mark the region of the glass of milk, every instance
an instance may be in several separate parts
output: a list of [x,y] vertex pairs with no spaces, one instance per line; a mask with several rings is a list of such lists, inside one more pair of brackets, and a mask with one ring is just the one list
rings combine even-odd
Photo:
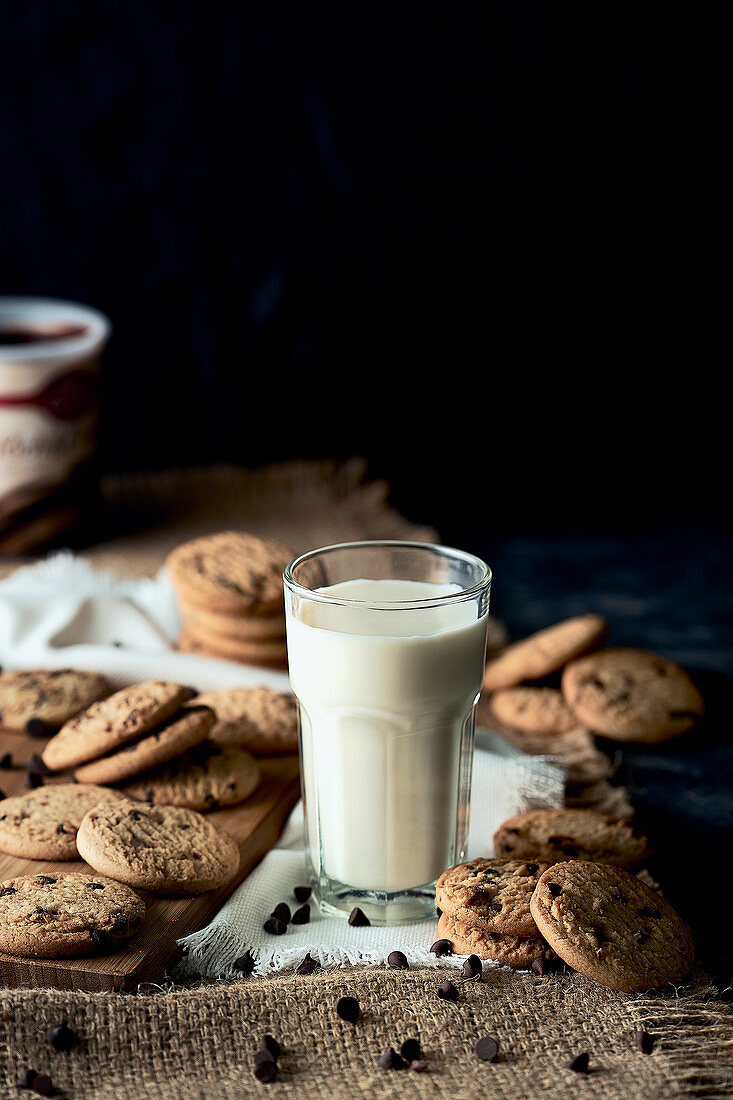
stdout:
[[374,925],[404,923],[435,915],[435,881],[444,869],[464,859],[468,831],[475,711],[483,675],[491,575],[487,564],[466,552],[438,545],[397,541],[369,541],[333,545],[303,554],[288,565],[284,577],[289,672],[299,711],[301,776],[310,885],[322,912],[349,914],[357,905]]

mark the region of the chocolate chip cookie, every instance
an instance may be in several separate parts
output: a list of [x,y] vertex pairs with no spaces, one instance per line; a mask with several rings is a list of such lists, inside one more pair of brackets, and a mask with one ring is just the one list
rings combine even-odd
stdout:
[[76,768],[74,774],[79,782],[106,784],[120,782],[174,758],[193,746],[205,740],[215,721],[215,713],[209,707],[191,705],[184,707],[169,719],[134,741],[127,742],[115,751]]
[[684,669],[656,653],[628,647],[616,647],[603,649],[571,662],[563,669],[561,686],[564,697],[580,721],[597,733],[618,741],[662,742],[686,732],[700,720],[704,711],[704,702],[701,694]]
[[20,876],[0,883],[0,950],[19,956],[45,958],[62,958],[109,952],[131,937],[143,923],[146,913],[145,903],[134,891],[118,882],[87,874],[65,873]]
[[237,745],[219,745],[207,740],[167,763],[137,776],[122,786],[121,791],[129,797],[158,805],[174,805],[204,812],[240,803],[249,797],[259,784],[261,773],[257,762],[249,752]]
[[233,839],[196,811],[174,806],[150,806],[126,797],[112,804],[95,807],[84,816],[77,835],[77,847],[81,856],[98,872],[130,886],[159,892],[185,895],[202,893],[222,886],[235,876],[240,860],[239,849]]
[[570,660],[600,645],[607,636],[608,628],[603,616],[593,613],[573,617],[543,629],[509,646],[485,666],[483,689],[491,692],[518,685],[525,681],[540,679],[560,669]]
[[79,858],[76,845],[77,830],[85,814],[95,805],[118,800],[121,796],[118,792],[101,787],[87,784],[58,784],[45,785],[22,795],[8,798],[0,803],[0,851],[24,859],[51,860],[75,860]]
[[570,861],[552,865],[540,878],[530,904],[532,914],[541,933],[559,957],[571,967],[605,987],[628,992],[644,992],[682,979],[689,971],[694,960],[693,941],[688,927],[673,907],[659,894],[627,870],[604,864],[581,861]]
[[239,612],[270,615],[281,612],[283,601],[283,570],[295,555],[278,541],[238,531],[225,531],[215,534],[196,538],[177,547],[167,556],[166,565],[173,586],[186,600],[212,612],[226,615]]
[[93,704],[65,723],[56,735],[45,746],[42,757],[46,766],[55,771],[73,767],[111,752],[123,743],[133,740],[162,722],[174,713],[195,694],[189,687],[169,681],[149,680],[123,689]]
[[556,688],[523,685],[512,688],[501,689],[490,695],[490,708],[502,724],[530,733],[553,734],[568,732],[579,725],[578,718],[566,702],[560,690]]
[[549,864],[575,859],[606,863],[627,868],[637,867],[651,854],[647,838],[625,823],[612,821],[603,815],[592,810],[560,808],[534,810],[508,818],[494,833],[494,849],[498,857],[542,861]]
[[478,858],[445,870],[436,883],[436,903],[439,909],[463,923],[474,923],[478,921],[484,930],[499,934],[533,938],[539,934],[529,907],[529,902],[538,880],[547,867],[546,863],[497,858],[493,859]]
[[463,922],[451,914],[442,913],[438,922],[438,935],[450,941],[454,953],[461,955],[475,954],[484,959],[489,959],[506,966],[516,969],[529,969],[535,961],[541,959],[549,963],[557,962],[557,957],[545,940],[538,935],[532,938],[497,934],[480,925]]
[[102,674],[66,668],[62,669],[5,671],[0,676],[0,725],[6,730],[43,736],[51,736],[67,721],[96,701],[108,695],[112,689],[108,679]]
[[218,689],[202,693],[196,698],[196,702],[209,706],[216,712],[217,720],[210,734],[211,740],[224,744],[239,744],[255,755],[271,755],[298,751],[297,705],[294,697],[291,693],[277,691],[266,686]]

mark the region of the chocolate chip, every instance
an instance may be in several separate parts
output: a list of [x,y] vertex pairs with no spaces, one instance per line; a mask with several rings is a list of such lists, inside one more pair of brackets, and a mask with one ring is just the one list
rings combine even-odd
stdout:
[[92,881],[86,883],[86,888],[97,890],[104,890],[104,884]]
[[293,913],[292,918],[292,924],[301,925],[309,923],[310,919],[310,908],[308,904],[304,904]]
[[33,1079],[31,1086],[32,1090],[37,1093],[44,1096],[50,1096],[54,1091],[54,1087],[50,1078],[44,1074],[37,1074]]
[[4,800],[7,796],[3,790],[1,788],[0,790],[0,800]]
[[562,892],[562,888],[560,884],[553,882],[547,882],[547,888],[552,897],[556,897]]
[[13,763],[12,754],[8,752],[3,755],[0,759],[0,769],[9,770],[13,768]]
[[25,1089],[27,1088],[31,1088],[38,1072],[30,1068],[26,1068],[18,1077],[16,1081],[17,1087]]
[[575,1072],[582,1073],[589,1073],[589,1056],[588,1052],[582,1052],[575,1057],[568,1065],[569,1069]]
[[370,926],[370,921],[368,918],[359,907],[354,907],[349,915],[348,922],[351,926]]
[[248,975],[253,972],[255,965],[255,960],[248,948],[244,954],[234,961],[233,968],[243,973]]
[[4,887],[0,888],[0,897],[10,896],[16,892],[16,888],[8,886],[9,887]]
[[484,1036],[478,1040],[475,1046],[475,1052],[478,1058],[487,1062],[492,1062],[496,1059],[498,1052],[498,1043],[492,1036]]
[[426,1060],[416,1059],[410,1062],[410,1069],[416,1072],[426,1072],[428,1069],[428,1064]]
[[42,776],[32,772],[27,772],[26,775],[25,786],[29,789],[36,789],[44,784]]
[[457,1002],[459,994],[457,987],[450,981],[446,980],[437,988],[437,995],[442,999]]
[[283,921],[275,917],[271,917],[264,923],[263,928],[269,934],[281,936],[287,932],[287,924]]
[[337,1001],[336,1008],[337,1015],[342,1019],[348,1022],[354,1023],[359,1018],[360,1012],[360,1006],[358,1000],[351,996],[344,996]]
[[471,979],[475,978],[483,973],[483,969],[481,960],[477,955],[472,954],[464,961],[462,969],[465,979]]
[[274,919],[279,920],[286,924],[290,922],[291,918],[291,911],[289,907],[286,903],[282,902],[277,905],[270,915]]
[[73,1044],[75,1040],[75,1034],[66,1024],[62,1023],[53,1025],[46,1030],[45,1035],[46,1042],[58,1050],[68,1050]]
[[645,1054],[651,1054],[655,1042],[655,1038],[644,1030],[640,1029],[636,1031],[634,1036],[636,1048]]
[[308,901],[311,895],[312,891],[310,886],[296,886],[293,892],[296,899],[297,900],[302,903]]
[[319,967],[318,963],[308,952],[296,970],[296,974],[307,975],[312,973]]
[[661,919],[661,912],[656,908],[643,907],[638,911],[638,916],[645,919],[651,918],[656,919]]
[[651,934],[648,930],[642,929],[636,929],[633,933],[634,938],[640,946],[645,943],[651,938]]
[[67,831],[63,823],[58,823],[55,831],[57,835],[66,834]]
[[48,885],[56,883],[57,880],[56,877],[41,875],[36,876],[36,880],[39,884],[44,885]]
[[268,1049],[260,1047],[254,1055],[254,1062],[255,1066],[264,1061],[275,1063],[277,1061]]
[[542,955],[538,958],[534,959],[531,965],[531,969],[539,976],[544,976],[550,969],[548,962]]
[[94,929],[90,931],[90,936],[94,944],[100,947],[105,947],[109,945],[110,939],[108,933],[100,929]]
[[253,1073],[257,1079],[265,1083],[270,1083],[276,1079],[278,1071],[277,1063],[272,1059],[263,1059],[255,1062]]
[[407,1038],[402,1044],[400,1050],[400,1054],[407,1062],[411,1062],[420,1057],[421,1052],[420,1043],[417,1038]]
[[379,1067],[383,1069],[403,1069],[406,1063],[401,1056],[392,1048],[388,1048],[380,1057],[378,1061]]
[[387,961],[389,966],[394,969],[408,969],[408,962],[404,953],[398,950],[396,950],[389,953]]
[[44,776],[49,776],[54,774],[53,769],[49,768],[43,760],[40,754],[34,752],[26,766],[26,770],[34,774]]
[[453,947],[452,942],[447,939],[438,939],[430,948],[430,952],[433,953],[437,956],[444,956],[453,954]]
[[37,718],[33,718],[27,721],[25,728],[26,733],[30,736],[37,737],[50,737],[54,730],[54,728],[48,725],[41,719]]
[[271,1034],[264,1034],[260,1041],[260,1049],[266,1049],[276,1059],[280,1056],[281,1048],[277,1040]]

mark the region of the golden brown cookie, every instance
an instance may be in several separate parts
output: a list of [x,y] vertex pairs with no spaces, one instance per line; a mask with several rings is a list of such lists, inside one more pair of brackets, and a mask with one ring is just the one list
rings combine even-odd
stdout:
[[192,705],[184,707],[168,720],[134,741],[126,743],[116,751],[77,767],[74,774],[78,782],[104,784],[117,783],[179,756],[188,749],[206,739],[215,721],[215,714],[210,708]]
[[195,694],[190,688],[170,681],[150,680],[124,688],[90,706],[66,723],[44,748],[42,758],[47,767],[55,771],[73,767],[112,751],[121,744],[133,740],[162,722],[176,711]]
[[529,901],[539,878],[547,867],[545,863],[500,858],[492,859],[478,858],[445,870],[436,882],[436,904],[439,909],[463,923],[479,923],[482,929],[500,934],[532,938],[539,934],[529,908]]
[[573,710],[567,704],[560,690],[555,688],[524,685],[511,688],[500,689],[490,696],[490,708],[502,724],[530,733],[553,734],[565,733],[579,726],[579,721]]
[[285,641],[272,642],[234,643],[218,640],[204,639],[194,634],[187,627],[181,634],[177,642],[178,651],[193,653],[215,659],[264,667],[284,669],[287,667],[287,649]]
[[570,861],[552,865],[542,876],[531,899],[531,910],[540,931],[557,955],[571,967],[605,987],[628,992],[642,992],[682,979],[689,971],[694,960],[693,941],[688,927],[673,907],[661,896],[630,872],[610,865],[583,861]]
[[438,936],[450,940],[454,954],[465,955],[475,954],[484,959],[489,959],[506,966],[516,969],[529,969],[535,961],[541,959],[548,963],[557,962],[557,957],[545,940],[538,935],[533,938],[497,934],[479,925],[467,923],[447,913],[442,913],[438,922]]
[[24,670],[5,671],[0,676],[0,724],[5,730],[42,736],[51,736],[67,721],[96,701],[108,695],[112,689],[108,679],[102,674],[67,668],[68,669]]
[[0,950],[15,955],[40,958],[63,958],[110,952],[133,935],[143,923],[146,913],[146,903],[129,887],[96,875],[68,872],[21,876],[0,883]]
[[258,786],[261,775],[259,766],[251,754],[237,745],[217,745],[207,740],[192,748],[179,757],[137,776],[122,786],[121,791],[129,797],[158,805],[174,805],[205,812],[240,803],[247,799]]
[[704,699],[685,670],[662,656],[649,651],[627,647],[616,647],[603,649],[571,662],[563,669],[561,685],[564,697],[580,721],[599,734],[615,740],[654,743],[662,742],[686,732],[700,720],[704,712]]
[[493,692],[528,681],[540,679],[562,668],[567,662],[601,644],[607,635],[608,630],[606,620],[599,614],[589,613],[584,615],[573,617],[543,629],[509,646],[486,664],[483,685],[484,690]]
[[240,862],[240,851],[233,839],[196,811],[174,806],[150,806],[126,797],[113,804],[94,807],[83,818],[77,836],[77,847],[81,856],[98,872],[134,888],[184,895],[196,894],[216,889],[230,881],[236,873]]
[[187,602],[199,605],[205,610],[219,614],[245,613],[274,614],[281,612],[283,604],[283,570],[295,555],[279,541],[237,531],[225,531],[191,540],[175,548],[168,556],[166,564],[172,584]]
[[637,867],[651,854],[648,840],[626,823],[612,821],[600,813],[585,809],[538,809],[514,816],[504,821],[494,834],[494,848],[497,855],[505,858],[537,860],[548,864],[576,859],[607,863],[627,868]]
[[93,806],[107,801],[111,802],[121,798],[118,792],[94,785],[71,783],[58,783],[45,785],[22,795],[8,798],[0,802],[0,851],[24,859],[63,861],[79,859],[76,844],[76,834],[80,823],[86,812]]
[[216,712],[217,720],[210,734],[210,739],[221,744],[239,744],[255,755],[272,755],[298,751],[297,705],[294,696],[287,692],[281,692],[263,685],[252,686],[218,689],[202,693],[196,698],[196,702],[210,707]]
[[201,608],[178,597],[186,628],[189,628],[194,636],[227,639],[250,644],[259,641],[283,641],[286,635],[285,618],[282,612],[268,615],[240,614],[218,614]]

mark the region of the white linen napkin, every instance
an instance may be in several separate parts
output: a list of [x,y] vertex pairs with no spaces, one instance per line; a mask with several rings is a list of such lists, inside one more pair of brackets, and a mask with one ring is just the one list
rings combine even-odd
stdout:
[[[152,678],[173,679],[203,691],[220,687],[265,684],[279,690],[290,690],[288,673],[177,652],[171,646],[178,635],[180,620],[174,592],[164,569],[153,579],[124,580],[96,569],[69,552],[59,552],[31,566],[21,568],[0,582],[0,664],[5,668],[73,667],[106,673],[116,685]],[[428,949],[437,937],[435,920],[394,927],[351,927],[345,919],[318,914],[312,904],[311,922],[303,926],[290,925],[282,938],[265,934],[262,924],[281,900],[296,908],[292,888],[306,883],[302,804],[297,803],[278,842],[224,904],[208,926],[180,941],[187,953],[176,970],[180,975],[236,976],[235,962],[248,948],[256,959],[255,973],[266,973],[297,966],[308,953],[322,965],[385,964],[390,951],[403,950],[409,962],[437,966],[438,960]],[[509,816],[532,808],[563,805],[565,776],[563,765],[552,757],[524,755],[487,729],[476,733],[468,856],[493,855],[492,836],[499,824]],[[452,955],[439,961],[459,965],[463,959]]]

